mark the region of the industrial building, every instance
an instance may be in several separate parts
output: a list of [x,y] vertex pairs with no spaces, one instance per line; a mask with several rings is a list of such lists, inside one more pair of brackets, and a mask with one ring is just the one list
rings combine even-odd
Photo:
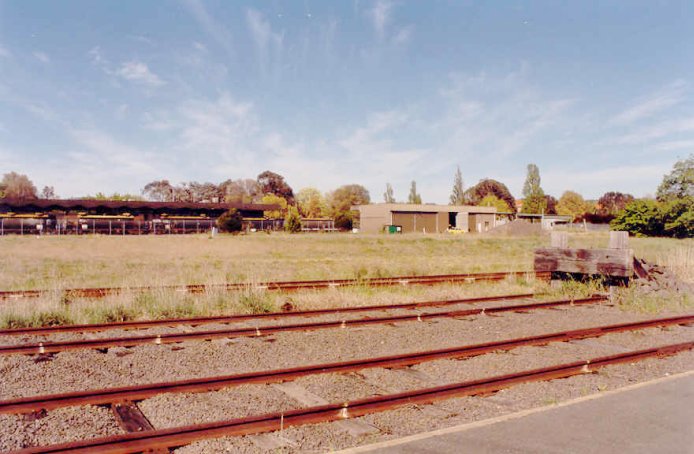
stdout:
[[406,232],[438,233],[446,231],[450,228],[465,232],[485,232],[493,228],[497,223],[496,207],[489,207],[458,205],[410,204],[396,204],[380,203],[354,206],[353,210],[359,211],[359,231],[367,233],[376,233],[391,230]]

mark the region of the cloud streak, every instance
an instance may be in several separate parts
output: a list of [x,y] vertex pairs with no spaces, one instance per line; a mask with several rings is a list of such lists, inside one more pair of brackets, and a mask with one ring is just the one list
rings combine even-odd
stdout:
[[117,75],[126,80],[152,87],[156,87],[166,84],[159,76],[152,72],[146,64],[138,61],[130,61],[122,64],[120,68],[116,72]]

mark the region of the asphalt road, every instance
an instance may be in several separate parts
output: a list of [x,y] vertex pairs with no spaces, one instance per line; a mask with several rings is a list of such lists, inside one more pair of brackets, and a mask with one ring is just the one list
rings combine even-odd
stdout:
[[565,405],[553,407],[512,418],[502,418],[497,422],[467,425],[359,448],[352,452],[403,453],[593,453],[647,453],[694,454],[694,374],[690,373],[623,390],[619,390]]

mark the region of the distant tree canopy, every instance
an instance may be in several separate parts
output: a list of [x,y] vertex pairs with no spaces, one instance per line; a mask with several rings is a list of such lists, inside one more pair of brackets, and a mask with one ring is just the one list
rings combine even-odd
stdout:
[[121,194],[116,192],[109,195],[105,194],[101,192],[98,192],[94,195],[87,195],[82,198],[92,200],[103,200],[126,201],[142,201],[143,199],[141,196],[127,193]]
[[565,191],[560,198],[557,205],[557,212],[558,214],[571,216],[573,221],[580,219],[586,212],[588,208],[588,205],[581,195],[573,191]]
[[277,195],[273,194],[266,194],[261,198],[261,203],[266,204],[277,205],[280,207],[279,210],[274,210],[264,211],[264,216],[271,219],[277,219],[284,218],[287,213],[287,208],[288,204],[286,199]]
[[296,195],[297,204],[300,215],[307,218],[319,218],[327,215],[327,204],[325,198],[317,188],[308,187],[300,190]]
[[465,199],[475,205],[479,205],[482,199],[488,195],[493,195],[499,199],[503,200],[508,206],[507,210],[514,213],[516,212],[515,200],[506,186],[501,182],[491,179],[482,179],[474,186],[465,191]]
[[386,183],[386,190],[384,194],[384,202],[387,203],[396,203],[396,202],[393,189],[390,183]]
[[522,212],[532,214],[542,214],[546,212],[547,208],[547,200],[541,186],[541,180],[538,167],[534,164],[528,164],[527,169],[527,174],[523,189],[523,198]]
[[597,214],[604,216],[613,216],[624,209],[630,202],[634,201],[634,197],[630,194],[626,194],[619,192],[607,192],[601,197],[599,199],[597,203]]
[[547,214],[552,215],[556,215],[557,213],[557,207],[558,201],[554,196],[550,195],[545,195],[545,204],[546,208],[544,213]]
[[505,201],[490,193],[480,200],[478,204],[480,206],[492,207],[496,207],[497,212],[508,212],[509,210],[508,204]]
[[694,155],[690,155],[687,159],[681,160],[675,163],[672,171],[664,176],[663,180],[659,186],[656,194],[657,200],[662,202],[689,197],[694,197]]
[[465,194],[463,180],[461,171],[458,165],[454,178],[454,182],[451,195],[450,196],[450,205],[463,205],[465,202]]
[[38,198],[37,189],[31,180],[25,175],[14,172],[5,173],[0,183],[0,196],[10,198],[34,199]]
[[370,196],[368,190],[363,186],[355,184],[341,186],[330,194],[329,199],[329,209],[330,213],[335,220],[335,227],[341,229],[352,229],[353,225],[353,213],[351,210],[351,206],[366,204],[370,203]]
[[230,179],[223,182],[219,185],[225,202],[230,203],[252,203],[257,201],[263,196],[260,186],[256,180],[252,179],[240,179],[232,180]]
[[285,230],[290,233],[296,233],[300,232],[302,227],[300,214],[297,208],[289,205],[287,215],[285,219],[284,226]]
[[264,194],[273,194],[284,198],[290,205],[294,205],[294,194],[292,189],[286,182],[283,176],[270,171],[265,171],[258,175],[257,180],[260,190]]
[[422,202],[421,196],[417,191],[416,182],[413,180],[411,183],[410,191],[408,197],[408,203],[411,204],[421,204]]
[[174,201],[174,188],[168,180],[156,180],[158,181],[153,181],[145,185],[141,192],[146,199],[159,202],[170,202]]
[[41,192],[40,197],[43,199],[56,199],[57,197],[54,190],[53,186],[44,186]]

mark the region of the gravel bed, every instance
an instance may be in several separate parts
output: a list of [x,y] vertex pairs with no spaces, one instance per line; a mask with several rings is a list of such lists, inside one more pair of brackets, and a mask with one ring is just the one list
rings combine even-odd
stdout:
[[35,419],[28,415],[0,415],[0,448],[2,452],[30,447],[80,440],[87,434],[91,437],[114,435],[122,432],[110,410],[105,408],[90,406],[58,409],[47,413],[42,417]]
[[[490,316],[476,316],[463,319],[442,319],[426,322],[406,322],[390,325],[302,332],[279,333],[271,336],[256,338],[221,339],[210,341],[195,341],[164,345],[146,345],[130,348],[113,348],[104,353],[94,350],[86,350],[63,352],[44,358],[34,355],[14,355],[0,356],[0,399],[111,386],[118,386],[228,374],[361,358],[456,346],[489,341],[650,318],[644,315],[622,312],[609,306],[591,305],[555,310],[539,310],[531,314],[507,313]],[[36,376],[49,377],[42,381],[25,379]]]
[[[308,332],[282,333],[267,337],[185,342],[181,344],[110,349],[105,353],[92,350],[66,352],[43,358],[36,356],[0,356],[0,399],[40,394],[246,372],[425,350],[652,318],[648,315],[631,313],[603,304],[519,313],[510,313],[389,325]],[[282,435],[288,440],[283,448],[274,436],[265,439],[254,436],[200,442],[180,450],[184,452],[236,451],[249,452],[278,449],[291,452],[324,451],[445,426],[564,399],[692,368],[694,354],[687,352],[668,359],[611,367],[606,372],[542,384],[522,385],[519,397],[515,388],[485,399],[475,397],[445,401],[432,406],[410,407],[359,419],[380,428],[380,433],[355,436],[334,424],[324,424],[286,429]],[[672,327],[611,335],[569,343],[555,343],[542,348],[529,347],[457,361],[445,360],[420,364],[404,370],[373,369],[346,374],[332,374],[298,379],[295,384],[328,401],[339,401],[461,381],[622,351],[691,340],[694,327]],[[141,402],[139,406],[157,428],[240,417],[304,406],[273,386],[248,385],[212,393],[163,395]],[[16,416],[1,416],[0,437],[3,449],[12,449],[29,444],[44,444],[121,432],[107,409],[93,407],[80,407],[52,411],[45,417],[32,422]]]
[[691,370],[694,363],[694,352],[688,351],[665,359],[650,359],[635,363],[610,366],[596,373],[577,376],[564,379],[518,385],[487,397],[470,397],[456,398],[436,403],[435,407],[445,410],[438,418],[426,409],[432,405],[413,405],[385,412],[368,415],[354,419],[379,427],[380,433],[354,437],[330,423],[326,423],[287,428],[280,435],[290,442],[281,448],[263,449],[254,442],[255,436],[233,437],[202,441],[177,449],[175,453],[232,452],[277,452],[287,453],[326,452],[405,436],[498,416],[540,406],[553,405],[563,401],[673,374]]

